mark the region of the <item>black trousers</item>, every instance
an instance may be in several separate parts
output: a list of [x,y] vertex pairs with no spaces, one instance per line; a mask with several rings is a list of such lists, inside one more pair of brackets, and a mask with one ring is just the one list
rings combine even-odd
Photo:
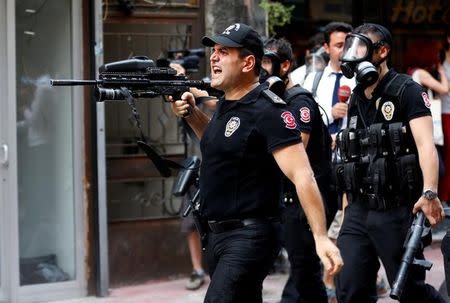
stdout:
[[280,249],[280,223],[265,223],[251,225],[241,228],[221,233],[209,233],[207,243],[207,260],[211,278],[211,282],[207,291],[204,302],[211,303],[262,303],[262,284],[273,264]]
[[[328,302],[325,286],[322,279],[322,272],[320,260],[316,253],[314,239],[309,227],[306,217],[298,202],[290,204],[285,204],[285,208],[282,212],[284,246],[287,250],[291,267],[291,274],[283,290],[281,303],[324,303]],[[338,197],[336,192],[332,188],[332,179],[328,174],[315,179],[319,187],[325,206],[326,214],[327,228],[331,225],[338,208]]]
[[[378,297],[369,295],[376,293],[376,279],[378,270],[380,266],[379,259],[383,262],[391,288],[399,268],[404,250],[403,245],[408,230],[412,222],[412,215],[410,207],[399,207],[384,211],[374,211],[370,210],[355,201],[346,208],[343,222],[337,242],[345,265],[342,270],[337,276],[336,283],[338,303],[347,303],[376,302]],[[433,287],[425,283],[425,270],[417,267],[412,267],[400,302],[416,303],[439,302],[445,303],[445,301]],[[423,251],[418,251],[416,258],[423,258]]]
[[[283,210],[282,215],[284,242],[284,246],[287,252],[291,266],[291,273],[283,291],[281,303],[328,303],[327,296],[324,284],[322,280],[322,274],[320,260],[316,252],[314,239],[306,218],[298,203],[287,204]],[[293,285],[295,289],[291,289]]]

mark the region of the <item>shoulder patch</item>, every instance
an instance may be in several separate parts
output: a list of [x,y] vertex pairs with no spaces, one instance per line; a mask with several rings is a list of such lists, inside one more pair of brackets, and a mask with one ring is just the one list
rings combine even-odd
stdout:
[[284,111],[281,115],[281,119],[282,117],[284,124],[285,122],[285,127],[289,129],[294,129],[297,127],[296,122],[294,117],[290,111]]
[[262,91],[262,94],[270,101],[274,104],[279,104],[286,105],[286,102],[281,98],[274,93],[268,89],[266,89]]
[[427,93],[426,92],[422,92],[422,94],[421,95],[423,100],[426,107],[429,108],[431,107],[431,102],[429,98]]
[[304,123],[309,123],[311,120],[310,109],[307,107],[303,107],[299,109],[300,113],[300,120]]

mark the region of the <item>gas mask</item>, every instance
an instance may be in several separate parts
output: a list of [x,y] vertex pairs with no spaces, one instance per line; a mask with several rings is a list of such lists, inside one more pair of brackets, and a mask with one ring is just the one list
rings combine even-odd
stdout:
[[344,76],[348,78],[355,76],[356,82],[365,87],[367,87],[373,84],[377,81],[379,76],[377,68],[382,62],[372,63],[372,58],[373,52],[381,46],[384,42],[380,41],[374,43],[366,36],[356,33],[347,34],[341,60],[341,69]]
[[274,51],[265,50],[263,59],[266,58],[270,59],[270,60],[272,64],[272,73],[271,73],[263,68],[261,68],[259,79],[260,83],[264,83],[269,77],[273,76],[280,77],[280,68],[281,70],[280,58],[277,53],[273,52]]
[[316,50],[305,57],[305,62],[306,72],[307,76],[310,73],[316,72],[323,71],[329,60],[328,54],[326,52],[324,47],[322,46]]

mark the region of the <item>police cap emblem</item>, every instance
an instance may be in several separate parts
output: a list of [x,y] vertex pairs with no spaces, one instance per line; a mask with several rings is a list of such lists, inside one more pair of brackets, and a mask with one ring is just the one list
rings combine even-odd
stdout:
[[234,23],[236,24],[231,25],[224,30],[222,34],[226,35],[230,35],[231,30],[239,31],[240,27],[240,24],[238,23]]

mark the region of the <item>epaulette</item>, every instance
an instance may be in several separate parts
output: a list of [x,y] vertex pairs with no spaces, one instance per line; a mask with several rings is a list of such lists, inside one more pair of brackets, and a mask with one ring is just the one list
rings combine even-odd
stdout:
[[269,89],[266,89],[262,91],[262,95],[268,99],[271,103],[276,104],[286,105],[286,103],[284,100],[274,93]]
[[288,104],[293,100],[300,95],[304,95],[309,97],[309,98],[313,99],[313,97],[312,93],[303,88],[297,84],[286,91],[285,95],[283,97],[286,103],[288,103]]

